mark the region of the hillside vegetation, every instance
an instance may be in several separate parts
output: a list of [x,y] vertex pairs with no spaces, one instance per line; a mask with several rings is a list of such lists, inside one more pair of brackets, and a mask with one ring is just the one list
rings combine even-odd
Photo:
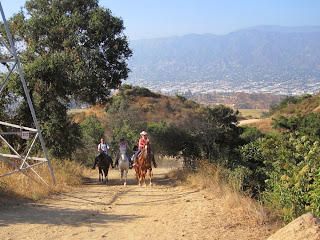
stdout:
[[[107,105],[97,105],[86,111],[73,116],[74,120],[82,125],[85,125],[93,121],[101,124],[108,141],[113,148],[113,152],[117,152],[117,145],[121,136],[124,136],[131,147],[135,144],[139,137],[139,133],[143,130],[147,130],[150,134],[157,153],[162,154],[176,156],[181,153],[183,157],[190,159],[212,154],[213,149],[211,145],[221,135],[227,134],[225,140],[221,139],[221,143],[226,143],[227,139],[232,139],[232,133],[236,126],[238,112],[228,107],[222,105],[218,105],[213,108],[203,106],[182,96],[178,95],[171,97],[152,92],[147,88],[134,87],[130,85],[123,85],[121,89],[114,94],[108,101]],[[215,133],[210,134],[210,127],[215,128]],[[87,126],[84,130],[85,136],[88,128]],[[85,137],[93,141],[92,137]],[[199,146],[195,144],[195,142],[199,142]]]
[[277,118],[280,116],[284,116],[288,117],[293,116],[304,115],[312,113],[316,114],[320,114],[320,93],[313,95],[308,94],[300,96],[301,97],[288,96],[282,99],[278,104],[274,104],[270,105],[270,111],[261,116],[265,118],[260,121],[255,123],[249,124],[251,126],[258,128],[261,132],[266,133],[273,131],[272,124],[272,119]]
[[308,114],[312,112],[316,114],[320,114],[320,93],[319,93],[315,95],[311,95],[309,94],[303,95],[297,98],[290,96],[285,98],[278,106],[272,107],[271,108],[271,109],[274,113],[274,115],[286,115],[288,116],[293,115],[297,115],[299,114],[304,115]]
[[320,99],[320,94],[315,95],[303,95],[299,97],[287,97],[282,100],[279,105],[270,106],[272,110],[268,119],[251,125],[268,132],[264,136],[257,139],[242,147],[242,154],[247,160],[260,162],[265,175],[264,178],[265,182],[263,195],[263,202],[277,210],[288,221],[293,219],[308,211],[313,211],[318,217],[320,213],[319,199],[320,195],[319,189],[320,169],[320,150],[319,146],[320,138],[320,117],[319,113]]

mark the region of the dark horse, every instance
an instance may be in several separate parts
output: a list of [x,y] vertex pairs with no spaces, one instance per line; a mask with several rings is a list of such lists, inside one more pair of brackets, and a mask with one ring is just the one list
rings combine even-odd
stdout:
[[[99,154],[97,158],[97,164],[99,171],[99,182],[103,182],[103,179],[105,176],[105,180],[108,181],[108,172],[110,165],[112,162],[111,157],[106,154],[103,152]],[[103,176],[104,173],[104,177]]]
[[141,150],[141,152],[139,156],[138,157],[138,167],[136,168],[136,172],[139,184],[141,187],[141,180],[146,186],[145,177],[148,170],[149,173],[150,186],[152,186],[152,179],[151,175],[152,169],[151,162],[152,158],[151,151],[151,147],[149,142],[146,142]]

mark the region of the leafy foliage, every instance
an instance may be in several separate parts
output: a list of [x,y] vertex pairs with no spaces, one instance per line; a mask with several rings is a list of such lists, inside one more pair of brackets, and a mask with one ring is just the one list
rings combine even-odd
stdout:
[[252,142],[253,142],[257,139],[264,136],[263,135],[257,128],[249,126],[243,126],[242,128],[242,132],[239,137],[245,144]]
[[293,113],[297,113],[296,108],[296,107],[306,99],[312,98],[312,95],[308,94],[305,94],[299,97],[289,96],[288,96],[281,100],[282,101],[278,104],[271,104],[270,107],[270,111],[264,116],[271,116],[277,112],[277,111],[284,112]]
[[315,208],[310,208],[310,203],[308,203],[308,197],[310,193],[310,184],[316,179],[316,172],[320,164],[318,160],[320,152],[318,147],[319,143],[318,141],[311,141],[311,139],[305,136],[300,137],[293,134],[289,137],[285,136],[279,136],[276,138],[266,140],[262,145],[263,153],[265,157],[267,166],[267,174],[269,178],[267,182],[267,189],[264,195],[265,202],[274,204],[283,214],[285,219],[289,221],[309,210],[315,211]]
[[173,156],[177,156],[181,155],[186,157],[197,156],[198,154],[196,146],[196,138],[192,135],[185,129],[167,123],[161,120],[159,123],[148,124],[148,131],[153,140],[154,145],[156,150],[163,155]]
[[[97,0],[74,1],[67,0],[61,1],[29,0],[25,5],[26,14],[22,11],[15,15],[8,21],[11,32],[15,41],[19,42],[22,47],[19,50],[23,71],[38,118],[44,133],[44,137],[53,156],[61,158],[67,153],[72,153],[77,146],[80,135],[79,126],[67,117],[67,108],[73,99],[85,103],[93,104],[106,101],[111,89],[119,87],[122,80],[127,78],[129,70],[126,62],[132,53],[128,45],[127,39],[123,32],[124,28],[122,20],[112,15],[110,10],[99,7]],[[10,118],[14,122],[27,126],[33,123],[19,78],[15,75],[9,85],[6,94],[16,101],[17,109],[13,114],[4,116],[3,120]]]
[[104,129],[100,123],[96,115],[90,115],[85,121],[80,124],[83,138],[83,140],[85,147],[89,148],[96,145],[97,141],[102,138],[104,137]]
[[315,113],[310,113],[302,117],[299,113],[298,116],[296,116],[286,117],[281,115],[277,118],[274,119],[273,126],[276,128],[280,128],[288,130],[289,132],[293,132],[298,131],[301,136],[306,135],[311,136],[317,139],[320,135],[320,115],[314,114]]

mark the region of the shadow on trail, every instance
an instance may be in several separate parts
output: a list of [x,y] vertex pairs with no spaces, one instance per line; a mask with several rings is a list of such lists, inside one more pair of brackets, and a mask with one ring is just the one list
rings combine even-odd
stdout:
[[132,215],[120,215],[108,214],[107,209],[105,211],[107,212],[100,212],[96,210],[75,210],[67,208],[57,208],[49,206],[36,206],[32,207],[26,206],[26,208],[20,208],[16,210],[18,211],[11,210],[7,212],[2,212],[0,216],[0,227],[8,226],[14,224],[28,223],[29,224],[40,224],[59,225],[75,226],[92,224],[96,226],[101,225],[105,226],[109,223],[116,222],[120,222],[133,220],[139,216]]
[[[120,178],[111,178],[109,177],[108,181],[100,182],[99,183],[98,178],[95,177],[91,178],[86,178],[84,184],[84,185],[88,186],[89,185],[94,185],[111,186],[123,186],[123,182],[120,182]],[[170,179],[167,177],[162,173],[153,172],[152,179],[153,184],[156,186],[170,186],[174,187],[177,185],[175,181],[175,180]],[[127,178],[127,185],[130,186],[138,186],[138,180],[134,177],[133,179],[132,176]],[[149,185],[149,178],[147,174],[146,179],[146,184]],[[133,169],[129,171],[134,171]]]

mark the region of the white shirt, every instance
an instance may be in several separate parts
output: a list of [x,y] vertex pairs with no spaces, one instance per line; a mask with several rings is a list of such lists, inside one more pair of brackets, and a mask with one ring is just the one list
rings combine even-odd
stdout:
[[127,149],[126,144],[125,142],[122,146],[122,144],[119,144],[119,148],[120,152],[122,151],[126,152],[126,147]]
[[101,144],[101,142],[98,146],[98,149],[103,151],[103,152],[107,154],[107,150],[109,149],[109,145],[107,143]]

